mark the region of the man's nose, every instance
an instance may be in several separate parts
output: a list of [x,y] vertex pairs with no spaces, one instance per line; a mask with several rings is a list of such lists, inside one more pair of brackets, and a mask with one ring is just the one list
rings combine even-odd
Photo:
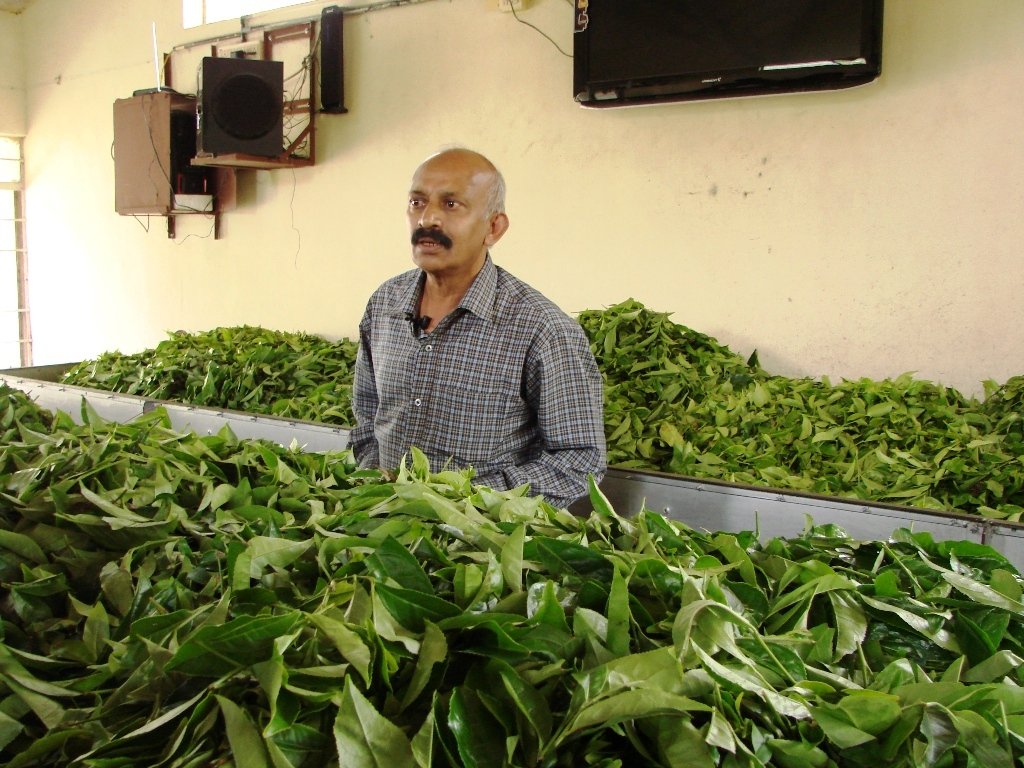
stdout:
[[439,206],[426,202],[420,212],[419,223],[420,227],[437,227],[441,222]]

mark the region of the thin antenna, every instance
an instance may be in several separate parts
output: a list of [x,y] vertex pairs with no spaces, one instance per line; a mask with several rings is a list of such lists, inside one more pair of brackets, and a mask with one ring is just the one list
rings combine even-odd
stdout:
[[161,89],[161,81],[159,63],[160,58],[158,53],[156,29],[155,21],[152,21],[152,28],[153,62],[154,63],[155,89],[158,93]]

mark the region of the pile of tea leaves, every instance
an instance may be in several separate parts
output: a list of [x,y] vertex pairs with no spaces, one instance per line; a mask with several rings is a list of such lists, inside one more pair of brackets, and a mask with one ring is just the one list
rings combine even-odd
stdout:
[[62,376],[63,383],[155,399],[327,423],[352,424],[351,393],[357,343],[344,338],[333,342],[312,334],[277,331],[251,326],[233,326],[195,333],[177,331],[151,349],[131,354],[112,351],[73,366]]
[[888,540],[856,541],[834,526],[809,524],[801,536],[760,542],[751,532],[699,532],[647,510],[623,518],[592,484],[589,515],[576,516],[516,491],[497,492],[474,485],[470,472],[434,472],[416,450],[394,478],[357,468],[350,453],[310,454],[259,441],[173,432],[159,408],[126,425],[104,422],[85,404],[81,423],[35,414],[23,395],[5,389],[0,400],[6,431],[0,452],[0,762],[7,766],[198,766],[390,768],[612,766],[845,768],[849,766],[978,766],[1010,768],[1024,760],[1024,608],[1021,576],[996,550],[971,542],[943,542],[900,528]]
[[906,374],[886,380],[856,379],[832,384],[828,379],[792,378],[770,374],[759,365],[756,352],[746,360],[707,336],[672,321],[667,313],[652,312],[633,300],[599,311],[586,311],[579,315],[605,380],[605,422],[610,464],[757,486],[766,486],[927,508],[977,513],[986,517],[1019,521],[1024,510],[1024,377],[1015,377],[1002,386],[985,381],[987,396],[983,403],[949,388]]
[[[827,378],[793,378],[772,374],[760,367],[756,352],[745,359],[715,340],[631,299],[602,310],[588,310],[578,314],[604,378],[604,418],[610,465],[628,469],[653,470],[688,477],[854,498],[915,507],[978,514],[987,518],[1021,521],[1024,507],[1024,376],[1013,377],[1002,385],[986,380],[983,402],[908,373],[884,381],[864,378],[833,383]],[[348,426],[352,425],[351,391],[357,342],[330,342],[315,336],[241,327],[196,334],[176,333],[154,349],[131,355],[110,352],[78,365],[63,378],[66,383],[156,398]]]

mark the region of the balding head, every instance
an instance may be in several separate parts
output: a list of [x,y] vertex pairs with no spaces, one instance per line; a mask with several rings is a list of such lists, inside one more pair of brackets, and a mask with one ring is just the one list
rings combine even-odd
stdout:
[[486,157],[478,152],[462,147],[449,147],[436,152],[423,161],[417,169],[417,173],[431,165],[448,164],[462,169],[487,186],[486,199],[486,213],[488,217],[505,212],[505,202],[506,188],[503,176],[494,164]]

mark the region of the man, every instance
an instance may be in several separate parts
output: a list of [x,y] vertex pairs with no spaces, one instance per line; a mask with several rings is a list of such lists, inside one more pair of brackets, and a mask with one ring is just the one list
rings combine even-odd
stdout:
[[416,268],[387,281],[371,296],[360,324],[360,345],[355,374],[353,404],[357,423],[350,440],[360,465],[394,470],[413,445],[427,454],[433,469],[473,467],[475,483],[501,491],[529,483],[531,492],[562,508],[586,493],[588,474],[600,481],[606,468],[601,377],[582,328],[544,296],[493,263],[488,250],[500,240],[510,224],[504,209],[504,180],[493,164],[479,153],[460,148],[439,152],[422,163],[413,176],[407,211]]

